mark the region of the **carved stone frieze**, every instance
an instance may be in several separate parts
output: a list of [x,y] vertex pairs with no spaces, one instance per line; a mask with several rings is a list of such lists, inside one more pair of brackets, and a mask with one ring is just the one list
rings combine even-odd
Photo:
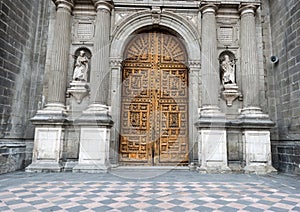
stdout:
[[74,32],[73,33],[73,42],[86,42],[90,41],[91,42],[94,36],[95,30],[95,22],[94,18],[90,17],[86,18],[77,19],[74,21],[73,28]]

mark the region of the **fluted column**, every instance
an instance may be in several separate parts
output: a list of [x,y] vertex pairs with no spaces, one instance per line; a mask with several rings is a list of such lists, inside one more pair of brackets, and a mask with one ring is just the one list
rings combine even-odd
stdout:
[[56,21],[55,26],[55,34],[53,42],[53,49],[51,63],[50,74],[49,78],[48,103],[45,109],[52,110],[64,111],[65,105],[66,82],[67,72],[69,57],[69,51],[71,39],[71,15],[73,4],[73,0],[53,0],[57,7]]
[[96,24],[93,55],[91,63],[92,63],[91,69],[91,102],[90,109],[95,110],[99,110],[100,108],[105,109],[107,104],[108,91],[109,87],[109,78],[110,74],[109,67],[109,56],[110,38],[109,40],[110,34],[110,19],[111,21],[110,13],[113,6],[112,1],[94,0],[94,3],[97,11]]
[[216,14],[217,6],[213,4],[209,4],[201,7],[200,10],[202,13],[202,40],[201,44],[202,46],[201,57],[202,69],[201,67],[202,75],[202,106],[201,113],[214,113],[219,110],[218,106],[219,84],[220,79],[219,78],[219,74],[217,48],[216,22]]
[[243,97],[244,95],[243,102],[243,112],[249,112],[253,111],[260,110],[259,99],[259,78],[257,50],[256,35],[255,18],[255,14],[256,6],[252,5],[245,5],[240,8],[241,18],[241,67],[242,77]]

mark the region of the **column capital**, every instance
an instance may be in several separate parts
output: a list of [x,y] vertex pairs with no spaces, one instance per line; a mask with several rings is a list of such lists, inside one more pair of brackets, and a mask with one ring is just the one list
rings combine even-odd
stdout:
[[215,14],[218,9],[218,5],[211,3],[204,3],[206,4],[201,4],[199,8],[199,9],[202,14],[209,13],[213,13]]
[[57,9],[60,8],[64,8],[70,11],[71,13],[74,6],[74,0],[52,0],[55,4]]
[[114,6],[113,1],[109,0],[92,0],[95,6],[97,11],[100,10],[106,10],[110,12],[111,10]]
[[241,16],[245,14],[252,13],[254,15],[255,15],[256,11],[259,6],[259,4],[240,4],[239,9],[239,11]]

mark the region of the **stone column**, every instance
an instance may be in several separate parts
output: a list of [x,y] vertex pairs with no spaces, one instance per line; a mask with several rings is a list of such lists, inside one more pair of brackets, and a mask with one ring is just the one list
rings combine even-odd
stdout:
[[255,15],[256,5],[244,5],[240,8],[241,18],[241,39],[240,37],[241,45],[240,43],[241,51],[241,67],[242,77],[243,99],[243,113],[254,113],[260,111],[259,98],[259,76],[258,65],[256,36]]
[[198,130],[198,155],[200,167],[198,168],[199,172],[210,173],[222,173],[230,170],[227,165],[227,147],[226,138],[225,119],[225,115],[221,113],[218,103],[220,82],[219,73],[219,66],[217,50],[217,43],[216,16],[217,6],[209,3],[205,3],[201,5],[200,10],[202,13],[202,34],[201,47],[202,45],[201,54],[201,80],[202,84],[201,91],[202,94],[201,99],[202,104],[200,110],[200,118],[195,124]]
[[64,135],[64,124],[66,120],[65,101],[65,97],[67,81],[66,80],[69,57],[69,52],[71,37],[71,13],[73,5],[73,0],[53,0],[57,8],[53,46],[52,56],[49,79],[48,103],[44,109],[38,111],[36,115],[31,120],[36,127],[35,132],[33,155],[32,164],[26,168],[26,171],[31,172],[39,172],[43,171],[60,172],[62,169],[61,161],[62,157],[62,150]]
[[109,86],[110,73],[109,66],[110,39],[110,26],[111,18],[110,13],[113,6],[113,1],[93,0],[97,11],[96,23],[95,32],[94,42],[93,55],[91,63],[91,84],[90,82],[91,90],[91,103],[86,113],[101,114],[108,112],[107,101]]
[[200,10],[202,13],[202,39],[201,43],[202,47],[201,56],[201,60],[202,94],[202,102],[201,111],[202,115],[214,115],[221,110],[218,107],[219,86],[220,82],[219,75],[219,67],[217,49],[216,19],[216,14],[217,6],[213,4],[206,4],[201,6]]
[[86,111],[84,111],[78,123],[81,129],[80,134],[80,145],[78,165],[73,168],[73,172],[86,172],[90,173],[107,172],[110,168],[109,156],[110,150],[110,129],[113,124],[112,118],[109,114],[109,110],[107,104],[107,100],[109,88],[110,72],[109,68],[110,44],[110,12],[113,6],[112,1],[97,0],[93,0],[97,11],[93,55],[91,63],[91,81],[90,85],[91,93],[91,103]]
[[257,61],[258,61],[257,54],[256,32],[255,17],[255,11],[259,5],[247,4],[242,4],[240,7],[241,21],[241,32],[240,36],[241,60],[242,84],[243,92],[243,108],[240,117],[243,136],[243,143],[244,149],[243,156],[245,163],[244,172],[249,173],[264,174],[276,171],[272,166],[271,159],[270,128],[274,126],[273,122],[269,119],[268,115],[263,113],[260,107],[259,90],[259,73]]
[[65,107],[66,89],[67,81],[66,83],[68,65],[69,57],[69,51],[71,39],[71,15],[73,4],[73,0],[53,0],[57,6],[57,10],[55,28],[55,34],[53,42],[53,49],[51,63],[50,74],[49,78],[48,103],[46,106],[45,110],[58,111],[56,112],[65,113]]

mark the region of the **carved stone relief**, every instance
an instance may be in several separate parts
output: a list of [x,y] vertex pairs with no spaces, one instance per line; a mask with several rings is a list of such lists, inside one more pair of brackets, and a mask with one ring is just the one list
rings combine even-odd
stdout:
[[92,42],[93,36],[94,38],[95,24],[93,18],[83,18],[85,19],[75,20],[73,30],[74,30],[73,35],[73,43]]

